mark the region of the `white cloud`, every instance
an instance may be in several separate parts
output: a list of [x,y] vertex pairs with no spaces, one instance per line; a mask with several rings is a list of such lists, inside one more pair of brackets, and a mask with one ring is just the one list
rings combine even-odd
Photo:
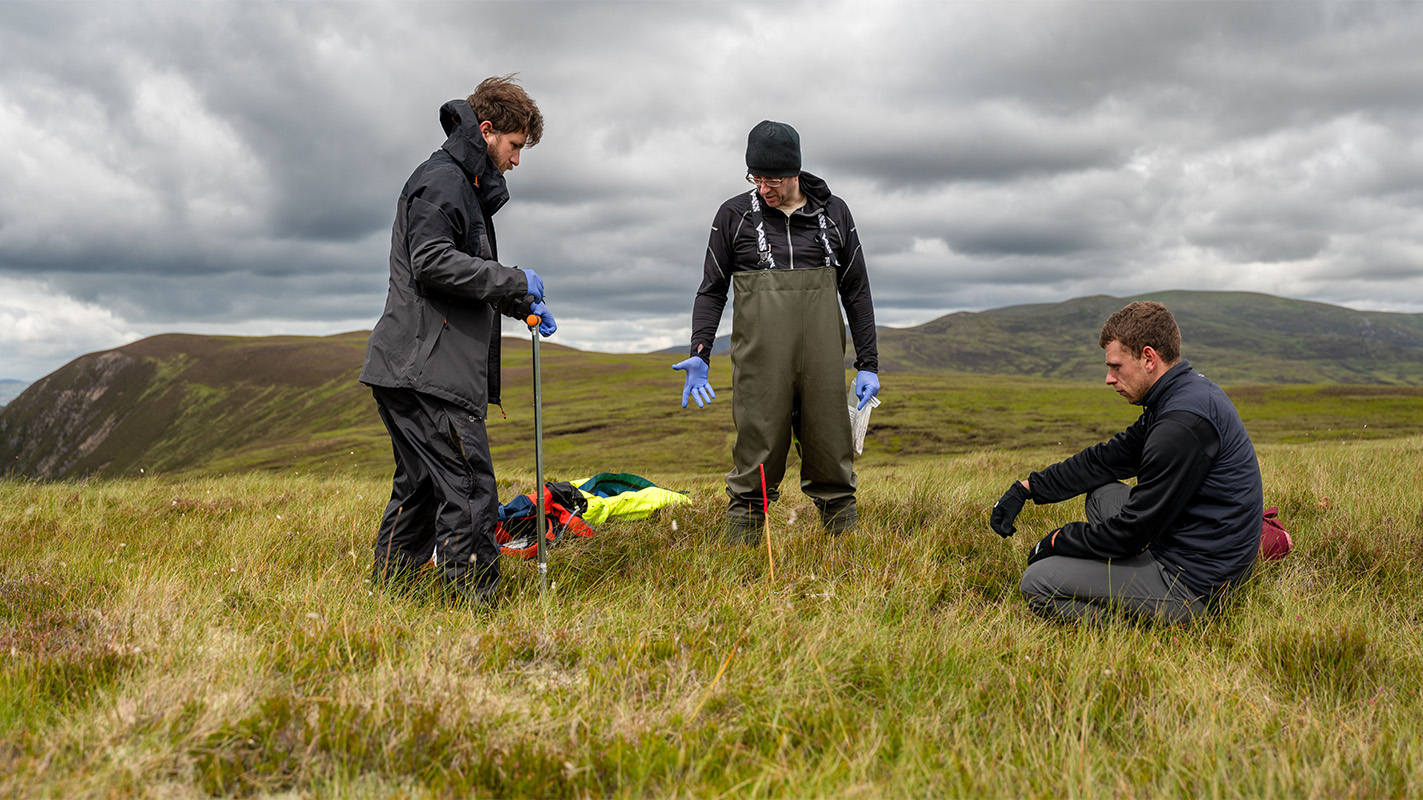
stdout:
[[93,247],[88,231],[129,231],[151,229],[160,216],[158,194],[137,176],[124,173],[123,168],[128,162],[122,155],[115,157],[111,143],[106,140],[95,102],[73,97],[62,112],[60,97],[50,92],[33,92],[23,99],[0,83],[0,153],[0,182],[7,188],[0,196],[0,251],[13,258],[26,253],[50,262],[86,256]]
[[[746,130],[763,117],[788,121],[801,131],[806,168],[823,176],[853,209],[868,260],[880,323],[911,325],[948,311],[1171,288],[1254,290],[1364,307],[1423,312],[1423,110],[1415,101],[1423,73],[1423,4],[1049,2],[1025,4],[906,2],[659,3],[600,2],[421,4],[419,15],[400,4],[110,2],[7,3],[0,29],[0,279],[82,306],[116,332],[331,332],[372,325],[383,306],[390,227],[397,193],[412,169],[440,143],[438,104],[468,93],[482,76],[516,72],[546,113],[545,138],[510,176],[511,202],[496,218],[501,257],[541,272],[562,327],[556,341],[588,349],[641,350],[684,344],[712,213],[741,183]],[[97,345],[53,330],[29,347],[53,355],[44,372]]]
[[46,374],[81,353],[112,348],[140,339],[141,335],[135,328],[106,309],[56,292],[38,281],[21,280],[0,276],[0,378],[32,380]]
[[[607,352],[649,352],[676,346],[685,346],[690,338],[689,317],[681,315],[648,317],[640,316],[623,321],[613,321],[575,316],[567,318],[557,317],[559,331],[548,341],[588,350]],[[503,331],[506,336],[524,335],[525,329],[513,322],[506,322]]]

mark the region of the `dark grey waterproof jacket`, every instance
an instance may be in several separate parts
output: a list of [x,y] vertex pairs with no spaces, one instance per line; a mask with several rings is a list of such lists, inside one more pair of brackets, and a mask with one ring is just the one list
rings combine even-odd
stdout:
[[400,194],[392,234],[388,293],[384,312],[371,333],[360,381],[371,386],[412,389],[450,401],[483,419],[489,403],[499,404],[499,313],[523,320],[532,301],[524,271],[499,264],[492,217],[509,199],[504,178],[490,158],[474,112],[465,100],[453,100],[440,107],[440,120],[449,139],[413,172]]

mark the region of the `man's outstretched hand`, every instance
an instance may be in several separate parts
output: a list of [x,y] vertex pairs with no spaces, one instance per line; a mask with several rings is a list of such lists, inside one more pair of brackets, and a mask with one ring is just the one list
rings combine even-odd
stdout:
[[713,399],[716,395],[709,382],[709,363],[698,356],[693,356],[672,366],[673,370],[681,370],[686,372],[686,377],[682,394],[681,404],[683,408],[687,408],[689,396],[695,400],[699,408],[703,407]]
[[993,507],[990,519],[990,526],[994,532],[1005,538],[1013,535],[1016,531],[1014,524],[1015,519],[1022,509],[1025,502],[1032,497],[1030,491],[1024,487],[1021,481],[1014,481],[1010,487]]

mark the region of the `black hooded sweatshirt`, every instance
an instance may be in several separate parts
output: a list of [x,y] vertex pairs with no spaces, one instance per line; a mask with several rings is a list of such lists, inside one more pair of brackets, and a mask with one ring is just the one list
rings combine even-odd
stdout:
[[[823,180],[807,172],[800,173],[800,188],[807,198],[806,204],[789,215],[761,204],[766,238],[777,269],[800,269],[824,267],[825,249],[819,238],[819,213],[824,210],[831,246],[839,263],[836,268],[838,290],[856,350],[855,369],[878,372],[877,347],[872,297],[864,258],[852,215],[844,201],[832,194]],[[711,350],[725,305],[732,273],[761,268],[748,190],[725,201],[715,215],[704,264],[704,277],[695,299],[692,317],[691,353],[710,362]]]

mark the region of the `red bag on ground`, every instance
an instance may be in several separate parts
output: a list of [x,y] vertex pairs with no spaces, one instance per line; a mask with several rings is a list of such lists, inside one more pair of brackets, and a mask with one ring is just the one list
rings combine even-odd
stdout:
[[1270,507],[1264,511],[1261,533],[1260,548],[1260,556],[1263,560],[1274,561],[1283,559],[1292,550],[1292,540],[1288,532],[1278,520],[1278,507]]
[[[580,517],[587,508],[587,501],[580,491],[567,482],[545,483],[544,494],[546,514],[546,526],[545,535],[548,547],[561,543],[568,534],[581,539],[593,536],[595,531]],[[532,492],[521,496],[499,508],[499,519],[496,525],[496,539],[502,554],[524,559],[536,558],[537,552],[536,498]]]

